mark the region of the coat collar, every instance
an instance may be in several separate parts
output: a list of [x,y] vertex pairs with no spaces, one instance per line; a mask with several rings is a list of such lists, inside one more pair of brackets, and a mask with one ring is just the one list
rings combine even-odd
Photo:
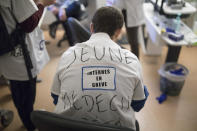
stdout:
[[99,46],[105,46],[106,47],[107,46],[120,48],[120,47],[117,43],[113,41],[107,33],[105,33],[99,32],[101,33],[96,33],[92,34],[88,42],[89,43],[92,45]]

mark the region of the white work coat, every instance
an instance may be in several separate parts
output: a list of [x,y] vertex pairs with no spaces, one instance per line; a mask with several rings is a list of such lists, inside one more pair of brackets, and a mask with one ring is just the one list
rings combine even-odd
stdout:
[[135,130],[135,114],[133,109],[130,105],[133,100],[145,100],[141,66],[136,56],[128,50],[124,49],[121,49],[121,47],[111,40],[111,38],[105,33],[97,33],[93,34],[89,40],[85,42],[76,44],[75,46],[68,49],[62,56],[60,60],[51,90],[53,94],[55,94],[59,96],[58,102],[55,111],[56,113],[60,113],[74,119],[100,123],[116,125],[130,128]]
[[[16,22],[9,10],[13,10],[13,14],[16,18],[17,22],[20,23],[27,19],[28,18],[39,9],[37,7],[33,0],[8,0],[2,1],[0,0],[0,12],[5,21],[8,32],[11,33],[15,28]],[[25,64],[24,58],[21,47],[20,46],[16,46],[14,50],[8,53],[1,56],[0,57],[0,74],[1,74],[5,77],[10,80],[18,80],[22,81],[30,79],[28,77],[28,76]],[[34,78],[41,70],[46,64],[49,60],[49,57],[46,48],[43,34],[40,28],[36,27],[31,33],[26,33],[26,41],[27,47],[29,51],[31,59],[33,65],[33,69],[31,71]],[[12,7],[10,6],[13,5]]]
[[126,18],[127,23],[127,27],[133,27],[142,25],[144,22],[144,17],[143,6],[144,0],[114,0],[113,3],[114,6],[117,7],[122,10],[123,9],[125,9],[127,13],[127,20]]

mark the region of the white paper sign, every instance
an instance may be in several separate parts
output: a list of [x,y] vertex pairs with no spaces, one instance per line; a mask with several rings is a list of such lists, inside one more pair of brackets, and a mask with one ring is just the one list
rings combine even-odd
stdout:
[[108,66],[84,66],[86,67],[82,67],[82,90],[116,90],[116,68]]

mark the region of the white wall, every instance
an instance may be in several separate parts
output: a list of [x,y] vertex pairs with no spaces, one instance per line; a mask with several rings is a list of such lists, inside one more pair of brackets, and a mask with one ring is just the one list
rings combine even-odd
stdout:
[[103,6],[106,6],[106,0],[97,0],[97,9]]

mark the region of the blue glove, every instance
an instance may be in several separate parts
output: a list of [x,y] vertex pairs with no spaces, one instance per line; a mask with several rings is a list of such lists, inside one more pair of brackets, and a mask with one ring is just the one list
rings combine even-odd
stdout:
[[161,94],[159,97],[155,98],[158,100],[159,104],[163,103],[167,98],[167,95],[165,93]]
[[56,105],[58,101],[59,96],[52,93],[51,92],[51,96],[53,97],[53,103]]
[[179,68],[181,69],[178,69],[170,71],[170,73],[177,75],[184,75],[184,74],[183,70],[184,72],[183,68]]
[[139,112],[144,106],[147,99],[149,95],[148,91],[145,85],[144,87],[145,99],[143,100],[133,100],[131,104],[131,107],[135,110],[133,111]]

